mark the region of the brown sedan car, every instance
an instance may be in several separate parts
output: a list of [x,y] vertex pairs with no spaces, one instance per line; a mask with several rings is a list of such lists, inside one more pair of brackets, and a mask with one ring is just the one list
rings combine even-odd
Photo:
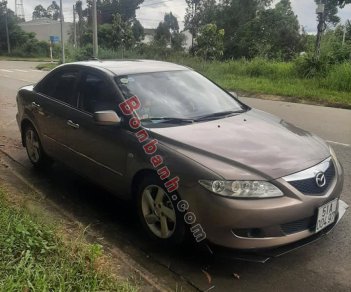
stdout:
[[270,248],[284,245],[327,232],[338,222],[348,206],[339,199],[343,184],[343,170],[332,149],[320,138],[267,113],[247,107],[235,97],[191,69],[171,63],[142,60],[126,61],[92,61],[73,63],[60,66],[52,71],[37,84],[23,87],[17,95],[18,110],[17,119],[29,158],[35,167],[44,167],[54,160],[61,161],[85,176],[108,189],[121,198],[135,200],[138,214],[145,231],[157,241],[180,243],[188,232],[199,242],[205,239],[212,244],[239,249],[251,249]]

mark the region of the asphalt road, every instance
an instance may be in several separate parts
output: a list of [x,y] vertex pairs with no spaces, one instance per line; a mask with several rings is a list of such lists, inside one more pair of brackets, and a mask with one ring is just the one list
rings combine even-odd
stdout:
[[[15,119],[16,108],[15,99],[17,89],[23,85],[37,81],[46,73],[35,70],[35,64],[27,62],[10,62],[0,61],[0,149],[9,154],[16,163],[16,171],[44,193],[50,199],[72,214],[84,224],[89,224],[113,244],[116,244],[142,265],[162,276],[165,267],[173,273],[175,278],[182,277],[200,290],[227,291],[351,291],[351,214],[350,210],[333,232],[321,240],[294,252],[272,260],[264,264],[244,262],[207,257],[201,252],[190,246],[182,249],[154,246],[144,238],[133,214],[133,207],[115,199],[112,195],[76,175],[62,165],[55,165],[52,170],[44,174],[33,171],[19,142],[19,135]],[[307,105],[247,98],[240,99],[251,106],[275,114],[300,127],[318,134],[333,146],[345,170],[345,183],[342,198],[351,206],[351,111]],[[239,280],[233,274],[241,276]],[[211,284],[207,279],[211,276]]]

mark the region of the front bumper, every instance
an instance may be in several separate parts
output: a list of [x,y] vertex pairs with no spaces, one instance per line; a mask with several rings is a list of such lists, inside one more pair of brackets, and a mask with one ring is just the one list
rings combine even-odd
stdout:
[[217,257],[222,257],[226,259],[239,260],[244,261],[265,263],[272,258],[279,257],[286,254],[317,241],[325,236],[331,232],[334,228],[340,221],[345,214],[349,206],[343,201],[339,200],[338,216],[336,222],[319,232],[306,238],[300,240],[292,243],[275,248],[271,249],[267,249],[253,250],[248,251],[228,249],[216,246],[208,246],[208,250]]
[[199,185],[194,186],[188,189],[182,189],[182,195],[185,194],[184,199],[188,201],[192,211],[196,214],[197,222],[201,224],[208,241],[212,244],[226,248],[241,250],[252,250],[276,248],[282,246],[290,244],[318,235],[315,231],[315,225],[317,221],[318,208],[327,203],[335,199],[339,199],[340,217],[342,217],[346,208],[345,203],[338,198],[340,198],[343,186],[343,171],[341,165],[336,161],[334,179],[330,181],[329,187],[319,195],[306,195],[294,187],[288,182],[281,178],[273,181],[284,193],[284,197],[266,199],[240,200],[223,197],[214,194],[208,191]]

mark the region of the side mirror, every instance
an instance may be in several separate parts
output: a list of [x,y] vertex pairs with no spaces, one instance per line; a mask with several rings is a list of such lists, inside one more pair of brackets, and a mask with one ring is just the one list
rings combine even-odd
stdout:
[[115,111],[111,110],[108,110],[104,111],[100,111],[94,112],[93,117],[94,120],[97,125],[118,125],[121,123],[121,119],[120,118]]

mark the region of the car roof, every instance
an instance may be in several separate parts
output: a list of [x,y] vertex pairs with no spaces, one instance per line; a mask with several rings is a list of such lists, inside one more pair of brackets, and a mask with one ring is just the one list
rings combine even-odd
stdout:
[[124,75],[141,73],[160,72],[169,71],[186,70],[190,70],[187,67],[168,62],[150,60],[93,60],[91,61],[84,61],[80,62],[68,63],[73,65],[73,64],[91,67],[107,69],[117,75]]

